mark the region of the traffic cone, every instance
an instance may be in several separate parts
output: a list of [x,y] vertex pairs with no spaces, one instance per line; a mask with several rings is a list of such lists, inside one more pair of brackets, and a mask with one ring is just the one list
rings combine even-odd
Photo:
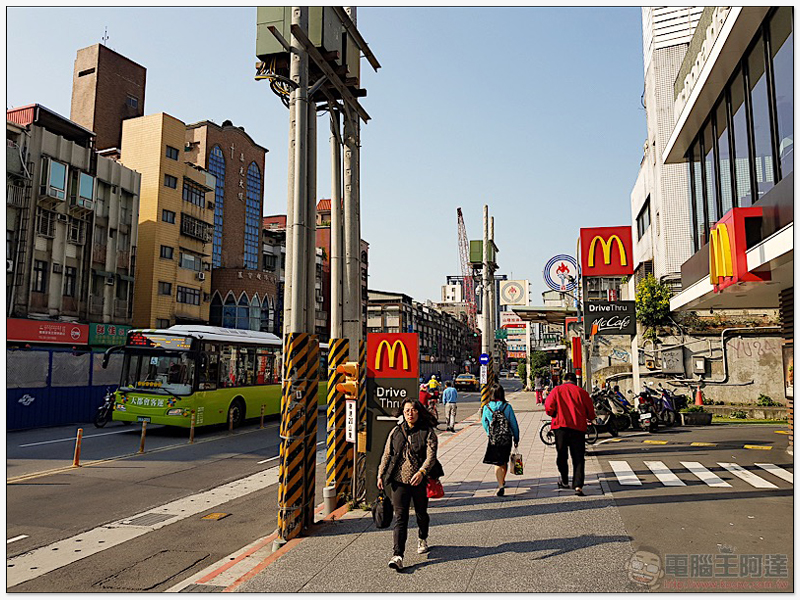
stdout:
[[702,395],[701,388],[698,386],[695,398],[695,405],[698,406],[703,406],[703,400]]

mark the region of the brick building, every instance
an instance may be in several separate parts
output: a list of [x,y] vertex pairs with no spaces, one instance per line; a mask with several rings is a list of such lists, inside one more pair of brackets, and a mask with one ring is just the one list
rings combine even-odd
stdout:
[[202,167],[216,177],[213,202],[214,224],[211,263],[211,303],[209,317],[210,324],[242,329],[273,331],[276,300],[279,290],[279,280],[275,273],[264,270],[261,244],[265,163],[267,149],[259,145],[240,127],[227,120],[220,126],[208,120],[188,125],[186,133],[185,160]]
[[96,44],[78,51],[74,65],[71,110],[70,116],[71,120],[96,133],[96,150],[117,149],[121,148],[122,120],[144,116],[146,68],[117,53],[104,45]]

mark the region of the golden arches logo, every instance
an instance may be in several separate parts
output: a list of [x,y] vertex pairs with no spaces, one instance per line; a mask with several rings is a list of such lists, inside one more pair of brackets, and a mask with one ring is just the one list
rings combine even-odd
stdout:
[[733,277],[733,270],[730,238],[727,225],[723,223],[717,225],[716,228],[711,230],[711,239],[709,245],[709,266],[710,282],[714,285],[718,285],[720,277]]
[[399,347],[403,359],[402,366],[403,370],[410,370],[408,351],[404,343],[399,340],[395,340],[391,345],[388,340],[382,340],[380,343],[376,352],[374,370],[381,371],[381,361],[383,354],[384,346],[387,350],[388,354],[388,368],[396,369],[397,358],[396,355]]
[[599,240],[602,249],[604,264],[608,266],[611,262],[611,253],[613,241],[616,241],[620,256],[620,266],[627,266],[627,258],[624,245],[618,235],[614,234],[607,240],[598,235],[593,238],[589,248],[588,261],[588,267],[595,267],[595,246]]

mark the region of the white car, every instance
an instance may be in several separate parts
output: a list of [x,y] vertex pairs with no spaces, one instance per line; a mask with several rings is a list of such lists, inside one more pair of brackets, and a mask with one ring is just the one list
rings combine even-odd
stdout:
[[499,372],[499,376],[502,378],[508,378],[509,376],[509,372],[506,370],[502,370]]

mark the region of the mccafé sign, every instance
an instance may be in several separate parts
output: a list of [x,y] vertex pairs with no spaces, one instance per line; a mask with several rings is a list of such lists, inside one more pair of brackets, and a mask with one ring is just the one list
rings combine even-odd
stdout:
[[367,346],[367,376],[371,378],[411,378],[418,379],[419,372],[418,335],[413,333],[400,333],[396,334],[369,334]]
[[580,228],[580,248],[582,277],[622,275],[633,275],[632,235],[630,226],[613,227]]
[[762,207],[744,207],[731,209],[710,229],[709,252],[709,276],[710,282],[714,287],[714,292],[720,292],[729,286],[739,282],[767,281],[771,279],[770,271],[749,273],[747,263],[747,229],[749,228],[760,233],[760,224],[751,222],[762,217]]

